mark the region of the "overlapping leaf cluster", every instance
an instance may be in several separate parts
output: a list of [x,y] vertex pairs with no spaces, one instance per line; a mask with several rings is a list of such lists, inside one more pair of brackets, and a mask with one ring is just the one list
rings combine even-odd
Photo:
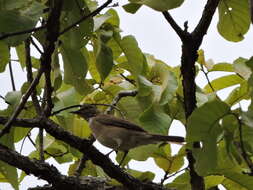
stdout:
[[[138,124],[151,133],[167,134],[173,120],[177,120],[187,127],[186,145],[182,146],[177,154],[172,155],[170,145],[150,145],[136,148],[130,151],[124,164],[132,160],[144,161],[150,157],[154,159],[157,166],[164,170],[167,176],[179,170],[184,166],[185,148],[192,149],[196,162],[195,166],[198,174],[205,177],[205,181],[208,188],[221,184],[228,189],[253,189],[252,177],[246,174],[251,172],[242,152],[246,152],[246,156],[251,160],[253,152],[253,143],[252,139],[253,129],[253,105],[251,104],[246,112],[237,105],[243,100],[252,100],[252,71],[253,59],[239,58],[232,63],[214,63],[206,61],[203,52],[199,51],[198,68],[206,73],[225,72],[229,74],[210,81],[203,89],[197,88],[197,108],[186,122],[184,112],[180,67],[169,67],[165,62],[157,59],[152,55],[142,52],[135,37],[130,35],[126,36],[121,36],[120,20],[116,10],[107,8],[103,14],[88,18],[60,36],[52,60],[51,76],[53,87],[53,94],[54,111],[69,106],[82,103],[106,103],[110,104],[119,92],[129,90],[138,90],[137,96],[122,98],[117,105],[127,119]],[[47,1],[9,0],[0,0],[0,36],[9,33],[21,31],[33,28],[37,25],[44,24],[42,20],[47,18]],[[236,1],[232,0],[221,0],[219,7],[219,17],[218,30],[225,39],[232,41],[240,41],[249,28],[249,17],[247,0]],[[6,65],[13,59],[9,49],[16,52],[19,65],[25,70],[25,49],[24,40],[31,36],[40,48],[45,42],[45,28],[29,34],[17,35],[0,41],[0,72],[6,72]],[[53,156],[58,163],[74,162],[69,169],[69,175],[73,175],[82,155],[67,144],[56,140],[52,136],[46,135],[44,149],[49,154],[45,154],[47,159]],[[65,28],[97,8],[97,2],[90,0],[84,0],[69,1],[65,0],[63,5],[60,23],[61,30]],[[88,138],[91,134],[87,122],[70,114],[66,111],[51,118],[65,129],[82,138]],[[132,0],[123,8],[128,12],[134,13],[142,6],[147,6],[157,11],[166,11],[180,6],[184,0],[163,1],[151,0]],[[0,112],[0,116],[9,116],[17,105],[30,84],[24,81],[19,91],[8,92],[5,97],[8,107]],[[0,182],[10,182],[14,188],[18,190],[18,185],[25,176],[24,172],[19,178],[16,169],[0,161]],[[19,142],[26,137],[29,129],[19,128],[12,128],[11,132],[3,138],[1,138],[1,142],[10,148],[14,149],[14,143]],[[185,171],[171,183],[166,186],[180,189],[190,189],[189,173]],[[107,176],[102,170],[88,160],[81,175]],[[151,180],[156,176],[151,171],[144,172],[128,169],[129,173],[142,180]],[[18,117],[31,118],[36,116],[32,102],[28,101],[25,108]],[[236,86],[225,100],[221,100],[215,92],[232,86]],[[39,66],[39,59],[35,52],[32,58],[33,75],[36,76]],[[45,82],[43,78],[37,87],[37,96],[42,98]],[[199,140],[202,144],[202,148],[193,148],[192,143]],[[40,158],[37,150],[30,153],[30,158]],[[120,151],[117,156],[118,161],[123,155]],[[120,117],[119,112],[113,113]]]

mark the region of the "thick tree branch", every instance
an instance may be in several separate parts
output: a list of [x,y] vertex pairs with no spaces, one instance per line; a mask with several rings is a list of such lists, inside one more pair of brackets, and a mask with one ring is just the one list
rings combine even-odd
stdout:
[[199,45],[200,45],[205,34],[206,34],[212,20],[213,16],[220,1],[221,0],[208,0],[206,4],[201,18],[197,25],[192,33],[193,38],[198,40]]
[[[162,186],[149,182],[142,182],[134,178],[120,169],[119,167],[113,164],[109,158],[98,151],[95,147],[91,145],[89,140],[80,138],[71,134],[70,132],[66,131],[61,127],[52,121],[46,118],[36,118],[34,119],[17,119],[13,121],[13,125],[27,127],[34,127],[43,128],[51,135],[55,137],[55,138],[64,142],[75,148],[86,155],[93,163],[101,167],[105,172],[110,177],[115,179],[120,182],[129,189],[142,190],[166,190]],[[0,124],[4,124],[8,119],[5,117],[0,117]]]
[[47,22],[46,29],[46,41],[43,45],[44,52],[41,57],[41,64],[44,65],[45,71],[44,69],[45,79],[45,99],[44,101],[46,102],[44,110],[46,116],[49,116],[53,107],[53,103],[51,97],[53,90],[53,88],[51,82],[51,75],[50,77],[51,71],[51,61],[52,61],[51,57],[55,49],[55,43],[57,42],[59,34],[60,28],[60,17],[62,5],[63,2],[60,0],[55,0],[51,2],[52,5],[50,6],[49,15]]
[[96,190],[99,188],[95,188],[87,183],[81,183],[82,181],[75,177],[68,177],[64,175],[61,174],[55,167],[44,162],[39,161],[34,159],[30,161],[29,157],[23,156],[15,151],[12,150],[5,146],[0,144],[0,159],[5,162],[22,170],[27,174],[32,174],[41,179],[43,179],[47,181],[56,189],[65,189],[86,190]]
[[[218,5],[220,0],[208,0],[206,4],[201,18],[199,22],[192,33],[188,33],[187,31],[183,31],[169,14],[168,12],[163,12],[165,17],[168,22],[179,36],[183,44],[182,45],[181,68],[181,73],[183,78],[182,82],[183,86],[184,100],[185,113],[186,119],[190,116],[196,107],[196,99],[195,68],[195,63],[198,57],[197,51],[202,42],[203,38],[207,31],[210,25],[213,16]],[[192,190],[204,190],[205,188],[204,179],[196,173],[194,166],[195,160],[192,154],[191,150],[187,150],[187,157],[189,164],[190,173],[191,179],[191,184]],[[200,144],[197,142],[194,143],[194,148],[199,148]]]
[[180,28],[180,27],[169,13],[170,12],[165,11],[161,13],[163,14],[163,15],[167,21],[171,26],[180,38],[183,41],[187,40],[188,36],[189,37],[188,33]]

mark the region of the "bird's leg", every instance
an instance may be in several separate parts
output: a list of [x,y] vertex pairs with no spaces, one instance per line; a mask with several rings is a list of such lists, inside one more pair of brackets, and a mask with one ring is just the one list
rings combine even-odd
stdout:
[[119,168],[120,167],[126,157],[128,153],[128,151],[124,151],[124,154],[119,164]]

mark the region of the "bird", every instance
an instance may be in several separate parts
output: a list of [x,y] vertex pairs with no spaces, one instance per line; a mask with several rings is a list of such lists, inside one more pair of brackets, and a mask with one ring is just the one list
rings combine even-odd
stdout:
[[148,132],[138,125],[131,122],[125,119],[119,118],[112,115],[102,113],[98,110],[96,105],[90,104],[83,104],[80,109],[76,111],[72,111],[71,113],[76,114],[88,121],[93,135],[101,144],[116,151],[120,150],[126,153],[123,157],[122,162],[126,155],[129,150],[139,146],[151,144],[155,144],[161,142],[168,142],[180,144],[184,143],[185,141],[184,137],[176,136],[169,136],[156,134],[152,134]]

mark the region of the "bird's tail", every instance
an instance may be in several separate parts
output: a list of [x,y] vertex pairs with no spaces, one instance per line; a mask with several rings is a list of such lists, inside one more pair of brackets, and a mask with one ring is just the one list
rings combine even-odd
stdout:
[[152,135],[151,139],[158,142],[163,142],[161,141],[168,142],[178,144],[183,144],[185,141],[184,137],[176,136],[168,136],[156,134],[152,134]]

